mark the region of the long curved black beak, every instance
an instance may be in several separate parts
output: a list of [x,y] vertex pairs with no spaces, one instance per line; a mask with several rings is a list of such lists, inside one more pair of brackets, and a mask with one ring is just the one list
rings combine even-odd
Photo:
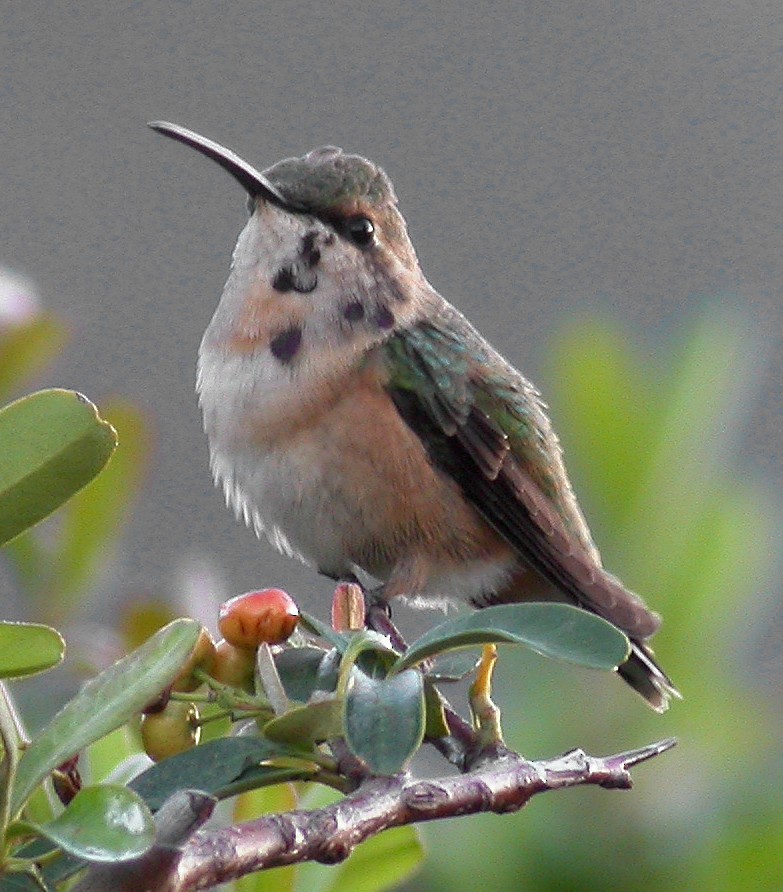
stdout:
[[180,125],[162,121],[148,122],[149,127],[166,136],[190,146],[215,161],[237,180],[252,198],[259,197],[285,208],[295,210],[299,209],[285,198],[277,188],[261,173],[229,149]]

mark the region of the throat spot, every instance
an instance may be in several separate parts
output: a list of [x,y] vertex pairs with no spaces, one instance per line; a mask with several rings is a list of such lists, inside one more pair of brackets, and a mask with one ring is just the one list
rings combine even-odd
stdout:
[[302,342],[302,328],[299,326],[291,326],[272,338],[270,342],[270,350],[273,356],[283,364],[287,365],[291,363],[300,349]]
[[318,281],[316,273],[300,260],[296,262],[282,266],[275,274],[272,280],[272,287],[277,291],[283,293],[293,291],[304,294],[312,292],[316,288]]
[[297,256],[294,260],[283,264],[277,271],[272,280],[272,287],[277,291],[283,293],[293,291],[304,294],[312,292],[317,287],[318,279],[315,271],[321,259],[321,253],[316,243],[318,238],[318,230],[309,230],[302,237]]

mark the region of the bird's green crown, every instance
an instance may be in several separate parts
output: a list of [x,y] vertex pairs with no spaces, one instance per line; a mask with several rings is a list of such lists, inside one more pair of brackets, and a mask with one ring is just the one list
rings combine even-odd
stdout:
[[328,146],[315,149],[303,156],[281,160],[263,173],[292,205],[313,213],[336,212],[348,207],[359,205],[381,206],[396,203],[396,197],[390,180],[383,170],[362,156],[346,154],[339,148]]

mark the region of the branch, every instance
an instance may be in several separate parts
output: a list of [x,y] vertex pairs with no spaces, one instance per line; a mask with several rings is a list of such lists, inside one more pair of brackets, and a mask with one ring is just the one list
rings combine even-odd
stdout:
[[183,844],[177,858],[164,863],[151,852],[139,861],[150,863],[151,870],[139,870],[141,864],[113,865],[110,884],[105,885],[114,892],[143,888],[149,892],[190,892],[207,889],[262,869],[310,861],[333,864],[346,859],[360,842],[392,827],[488,811],[502,813],[517,811],[538,793],[586,784],[612,789],[628,789],[633,785],[629,769],[672,748],[676,741],[669,739],[643,748],[603,758],[592,757],[577,749],[553,760],[530,762],[506,750],[484,761],[465,774],[433,780],[417,780],[404,773],[390,778],[373,778],[339,802],[324,809],[273,815],[237,826],[195,833]]

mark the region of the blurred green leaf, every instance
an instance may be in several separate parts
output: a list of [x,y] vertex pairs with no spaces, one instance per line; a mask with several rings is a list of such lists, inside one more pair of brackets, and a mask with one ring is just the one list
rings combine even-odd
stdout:
[[67,339],[67,333],[61,322],[55,316],[44,313],[22,324],[6,327],[0,334],[0,402],[9,398],[13,391],[19,391],[30,379],[47,365],[60,351]]
[[340,695],[344,695],[349,681],[352,677],[354,666],[358,666],[365,674],[371,677],[385,677],[397,659],[397,652],[390,647],[388,640],[373,629],[351,632],[351,641],[343,653],[339,668],[337,690]]
[[233,818],[235,822],[242,822],[256,819],[264,815],[289,811],[298,807],[298,801],[294,785],[290,784],[283,784],[273,787],[266,787],[255,790],[251,790],[236,797],[233,806]]
[[55,768],[92,743],[129,720],[171,683],[192,651],[202,627],[195,620],[179,619],[161,630],[141,647],[86,683],[80,691],[31,742],[24,752],[19,763],[12,795],[11,814],[16,815],[34,788]]
[[52,556],[53,577],[50,582],[48,598],[54,595],[59,613],[66,614],[70,606],[81,599],[97,569],[106,559],[106,555],[126,522],[132,504],[138,492],[147,463],[150,449],[148,426],[140,410],[130,404],[114,401],[102,406],[103,414],[117,431],[119,444],[103,472],[71,500],[64,514],[55,552]]
[[144,596],[127,605],[122,611],[118,624],[118,630],[121,634],[124,645],[131,650],[140,645],[158,630],[176,618],[172,604],[161,598],[155,600]]
[[39,392],[20,399],[0,410],[0,455],[4,456],[0,469],[0,544],[7,542],[54,511],[95,477],[107,462],[116,445],[116,433],[109,423],[100,418],[95,406],[83,396],[73,391],[53,389]]
[[50,576],[48,551],[42,542],[36,528],[26,530],[3,546],[2,557],[7,560],[14,574],[17,587],[26,594],[36,595],[40,589],[42,581]]
[[[291,647],[283,650],[275,656],[275,664],[289,700],[307,702],[315,690],[334,690],[337,679],[336,667],[332,672],[324,671],[324,663],[333,652],[311,647]],[[323,686],[331,683],[331,687]]]
[[322,638],[334,647],[342,654],[349,645],[353,637],[353,633],[341,633],[334,630],[315,616],[304,611],[300,611],[300,625],[311,633]]
[[157,810],[172,793],[182,789],[194,788],[221,798],[225,789],[248,769],[266,759],[289,754],[288,750],[259,736],[235,736],[213,740],[155,764],[132,781],[129,786],[143,797],[152,810]]
[[[553,405],[558,409],[556,421],[567,445],[570,439],[580,448],[566,451],[569,467],[577,478],[589,479],[595,492],[601,494],[600,507],[610,528],[622,528],[627,521],[627,514],[645,477],[650,445],[657,440],[659,377],[642,368],[626,334],[598,321],[588,321],[568,328],[558,337],[548,355],[553,366],[550,376],[554,385]],[[567,422],[570,413],[578,414],[578,423],[569,439]]]
[[0,678],[17,678],[37,674],[52,668],[62,661],[65,650],[65,643],[59,632],[48,626],[36,624],[7,622],[0,622]]
[[80,758],[80,767],[83,779],[92,784],[108,782],[113,783],[120,782],[114,773],[120,766],[142,753],[138,730],[126,724],[117,728],[92,743],[84,754]]
[[264,725],[263,732],[268,739],[281,743],[301,746],[339,736],[342,732],[342,701],[332,696],[290,710],[282,715],[271,720]]
[[437,689],[430,679],[425,676],[424,683],[424,694],[426,715],[425,720],[425,736],[430,739],[444,737],[450,733],[443,706],[443,701]]
[[486,643],[523,643],[540,654],[568,662],[599,669],[613,669],[625,660],[629,651],[628,641],[625,635],[605,620],[582,609],[559,603],[526,603],[494,606],[454,618],[438,625],[413,642],[406,652],[395,664],[394,670],[398,671],[414,665],[429,657],[449,650]]
[[40,833],[72,855],[94,862],[120,861],[138,857],[148,850],[154,842],[155,828],[151,813],[141,798],[132,791],[124,787],[111,785],[103,785],[83,788],[58,817],[38,828]]
[[422,674],[413,668],[385,678],[372,678],[354,666],[346,691],[345,706],[345,738],[353,753],[363,760],[375,774],[392,775],[402,770],[421,744],[425,728],[425,707]]
[[474,652],[463,650],[461,651],[450,651],[436,658],[426,673],[426,678],[439,683],[460,681],[474,671],[479,661],[479,656]]
[[97,572],[110,556],[113,544],[119,536],[133,501],[139,490],[149,454],[148,424],[137,409],[120,402],[107,402],[103,413],[119,432],[119,446],[102,473],[62,507],[58,516],[60,523],[55,531],[44,540],[36,529],[28,530],[6,544],[4,554],[9,558],[20,586],[29,597],[38,599],[38,613],[54,622],[62,622],[89,593]]

